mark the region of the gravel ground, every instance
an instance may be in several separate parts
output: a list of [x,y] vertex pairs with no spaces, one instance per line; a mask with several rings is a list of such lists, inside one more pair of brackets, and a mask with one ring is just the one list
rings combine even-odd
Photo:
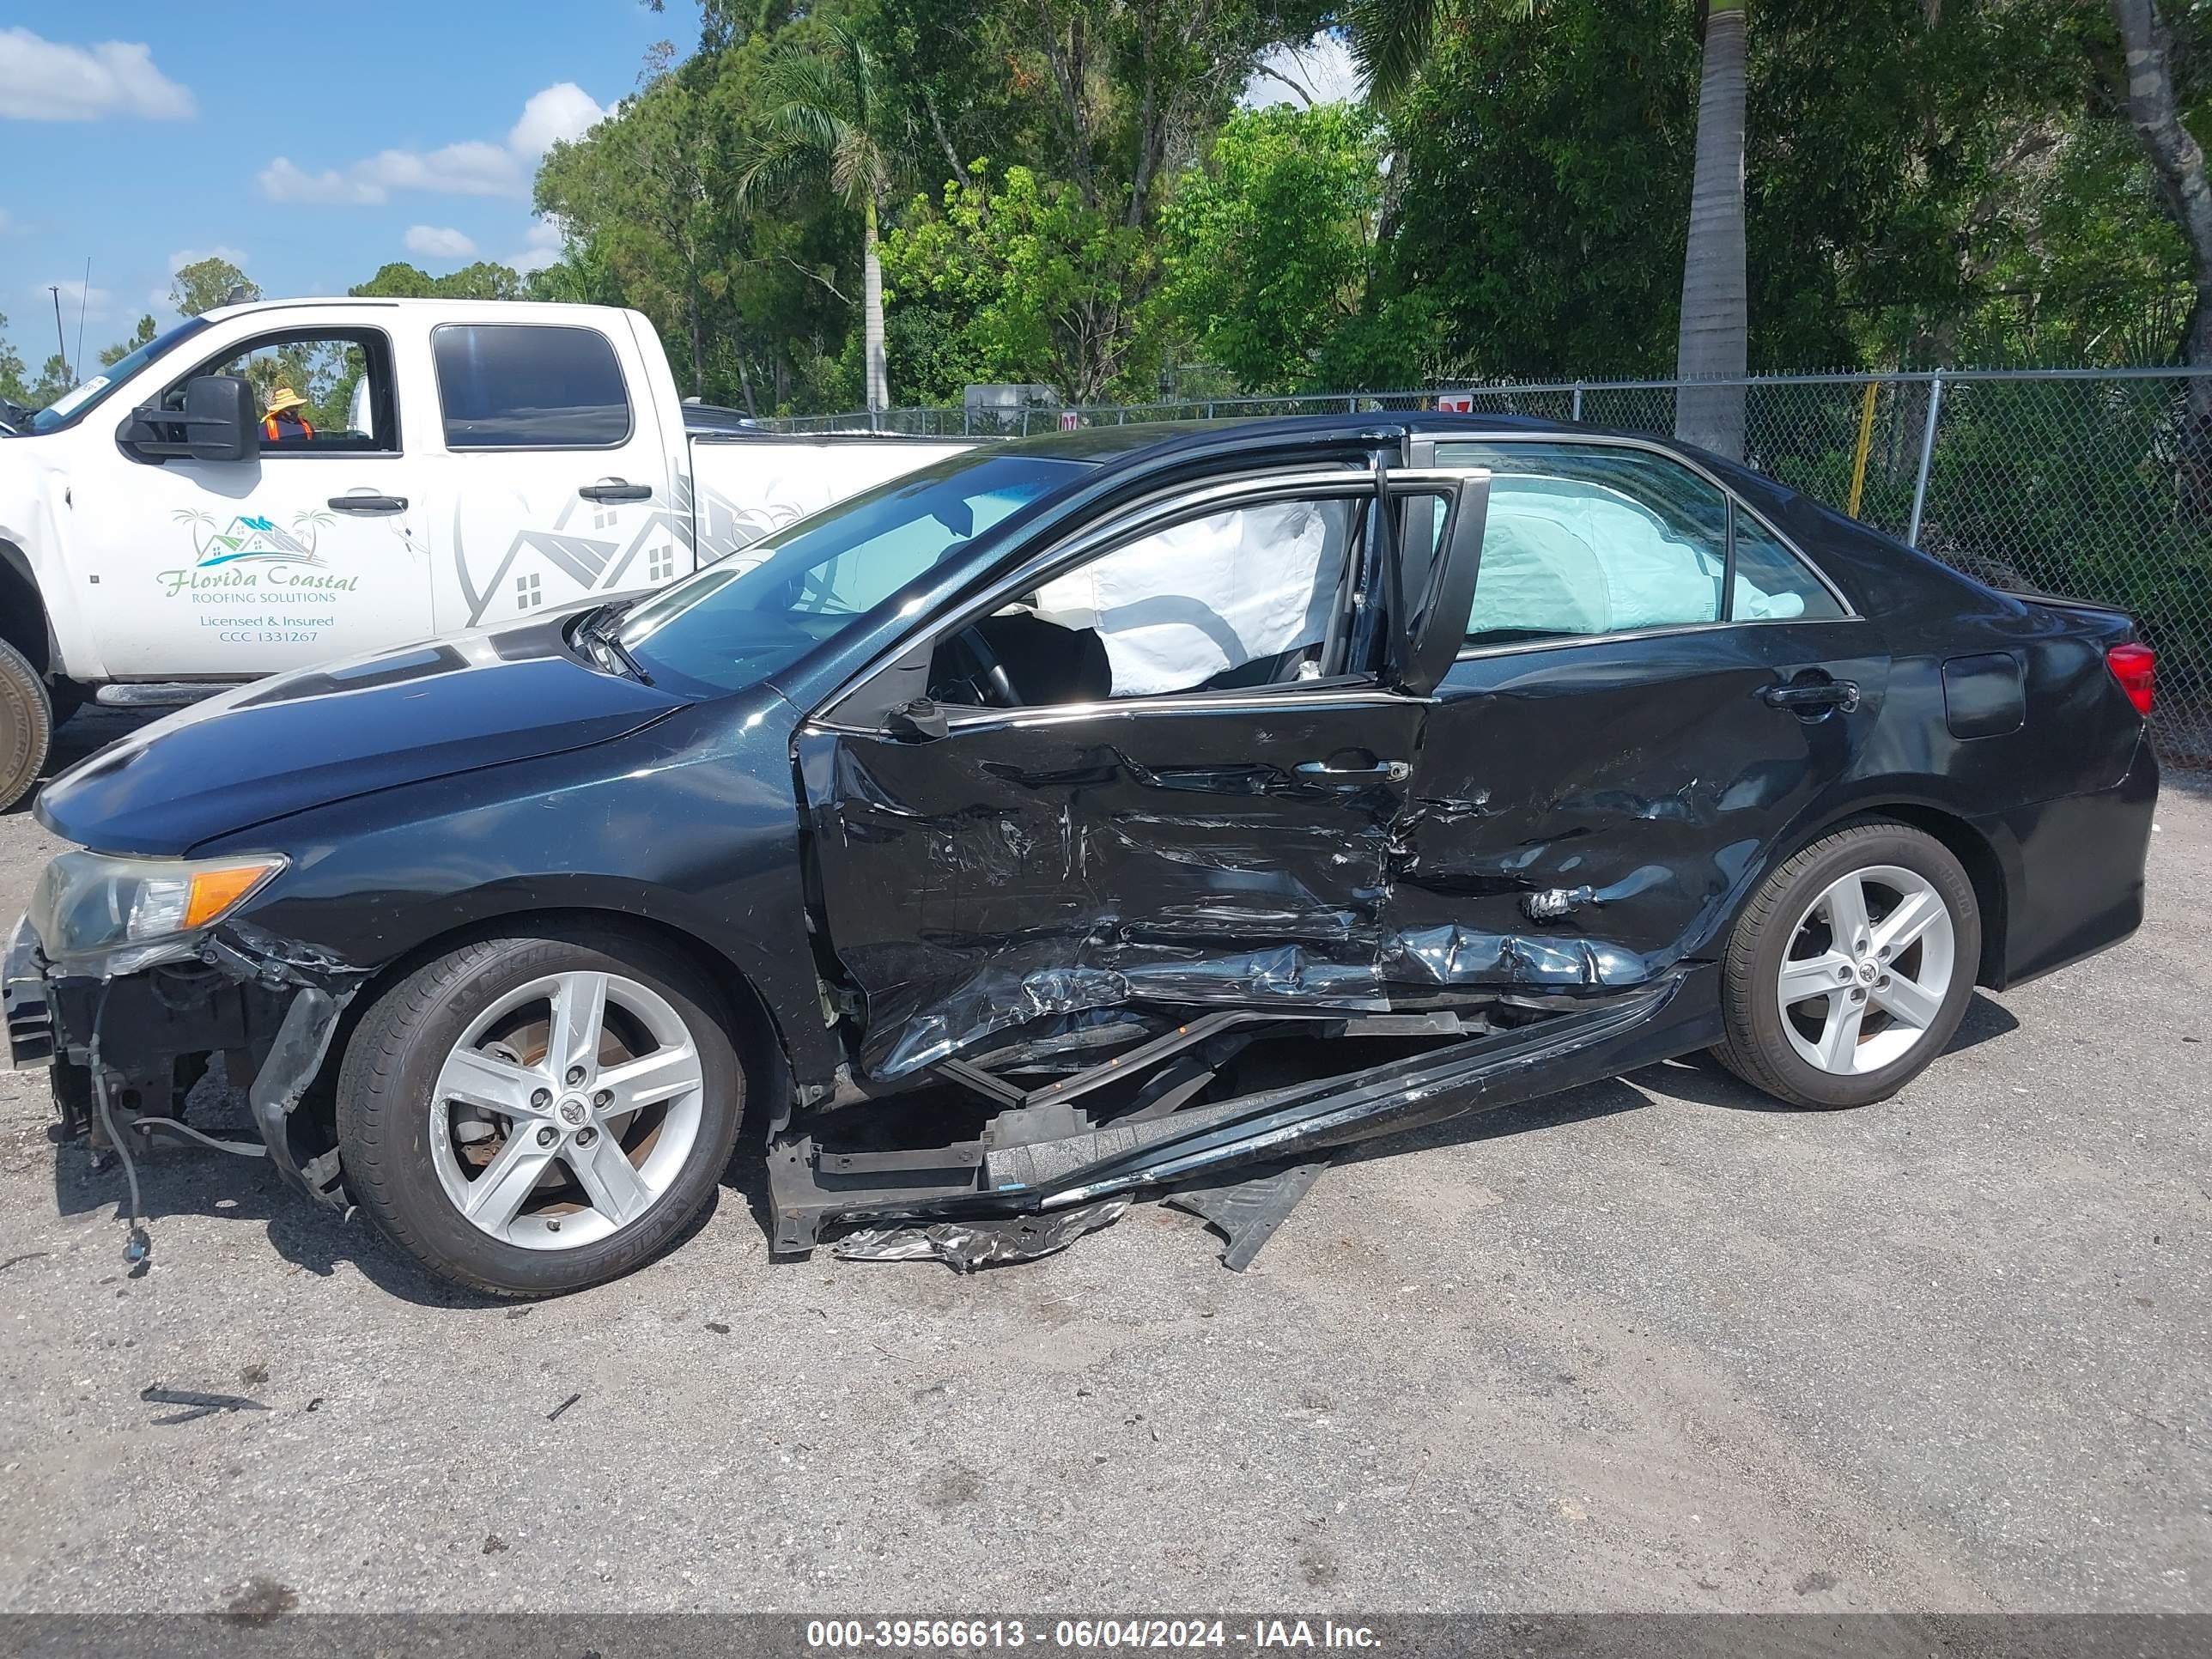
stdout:
[[[1662,1066],[1498,1116],[1384,1144],[1325,1175],[1249,1274],[1228,1274],[1196,1218],[1148,1205],[1050,1261],[962,1278],[933,1263],[770,1265],[748,1175],[676,1254],[622,1284],[527,1310],[469,1304],[422,1278],[368,1231],[314,1212],[255,1166],[197,1150],[164,1151],[146,1176],[157,1259],[144,1278],[124,1277],[118,1178],[52,1147],[43,1076],[0,1078],[0,1610],[203,1609],[295,1595],[301,1610],[2212,1610],[2212,1141],[2207,1126],[2212,791],[2170,779],[2153,852],[2153,919],[2121,950],[1972,1009],[1954,1051],[1894,1101],[1846,1115],[1783,1110],[1705,1066]],[[51,842],[21,811],[0,819],[0,912],[19,910]],[[185,1421],[139,1397],[149,1384],[239,1395],[258,1405]],[[98,715],[64,732],[74,753],[122,728]]]

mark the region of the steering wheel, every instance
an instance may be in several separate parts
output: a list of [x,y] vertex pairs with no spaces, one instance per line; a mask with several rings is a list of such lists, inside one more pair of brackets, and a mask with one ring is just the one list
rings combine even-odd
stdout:
[[1012,708],[1022,706],[1020,698],[1012,685],[1003,662],[979,626],[972,624],[951,636],[951,642],[957,646],[974,665],[974,672],[966,678],[985,706]]

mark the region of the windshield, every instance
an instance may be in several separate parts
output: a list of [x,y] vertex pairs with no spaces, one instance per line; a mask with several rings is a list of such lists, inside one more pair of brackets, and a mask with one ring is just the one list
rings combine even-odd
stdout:
[[47,408],[39,410],[32,416],[28,430],[33,434],[55,431],[89,411],[142,368],[177,345],[210,326],[205,318],[195,317],[187,319],[104,368],[100,374],[78,385]]
[[665,674],[722,690],[739,690],[778,671],[879,607],[1022,506],[1091,471],[1091,464],[1032,456],[971,452],[876,487],[738,550],[629,611],[617,630],[622,641],[656,679]]

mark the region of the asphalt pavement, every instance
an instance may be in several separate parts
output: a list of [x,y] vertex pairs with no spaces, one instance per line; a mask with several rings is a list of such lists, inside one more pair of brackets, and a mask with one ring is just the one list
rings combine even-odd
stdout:
[[[599,1291],[526,1308],[477,1304],[429,1282],[374,1237],[295,1200],[264,1168],[195,1149],[162,1151],[142,1168],[156,1255],[143,1278],[125,1275],[119,1178],[53,1145],[43,1075],[0,1078],[0,1610],[2212,1610],[2212,791],[2170,778],[2151,854],[2151,920],[2124,948],[2002,997],[1978,996],[1953,1051],[1893,1101],[1841,1115],[1783,1109],[1705,1065],[1673,1065],[1374,1147],[1327,1171],[1248,1273],[1230,1274],[1197,1218],[1148,1204],[1053,1259],[961,1277],[938,1263],[769,1262],[755,1176],[738,1170],[694,1237],[646,1272]],[[0,912],[13,917],[53,844],[21,809],[0,819]],[[63,734],[75,753],[123,728],[97,714]],[[243,1125],[216,1079],[195,1115]],[[205,1410],[148,1390],[229,1398]]]

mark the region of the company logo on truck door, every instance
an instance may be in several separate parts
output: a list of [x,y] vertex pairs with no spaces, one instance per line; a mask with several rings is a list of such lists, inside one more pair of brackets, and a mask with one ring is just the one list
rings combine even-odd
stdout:
[[181,509],[174,516],[190,526],[198,562],[196,568],[205,569],[250,562],[295,562],[314,566],[324,564],[315,551],[319,527],[332,521],[330,514],[311,510],[294,514],[292,532],[281,528],[265,516],[236,515],[219,532],[212,515],[193,509]]
[[313,646],[324,641],[339,623],[341,609],[361,586],[359,576],[335,574],[317,549],[321,531],[335,521],[328,512],[311,507],[295,513],[283,527],[268,514],[239,514],[226,521],[198,509],[179,509],[173,515],[190,536],[191,562],[154,573],[165,599],[185,595],[201,627],[211,629],[222,647]]

